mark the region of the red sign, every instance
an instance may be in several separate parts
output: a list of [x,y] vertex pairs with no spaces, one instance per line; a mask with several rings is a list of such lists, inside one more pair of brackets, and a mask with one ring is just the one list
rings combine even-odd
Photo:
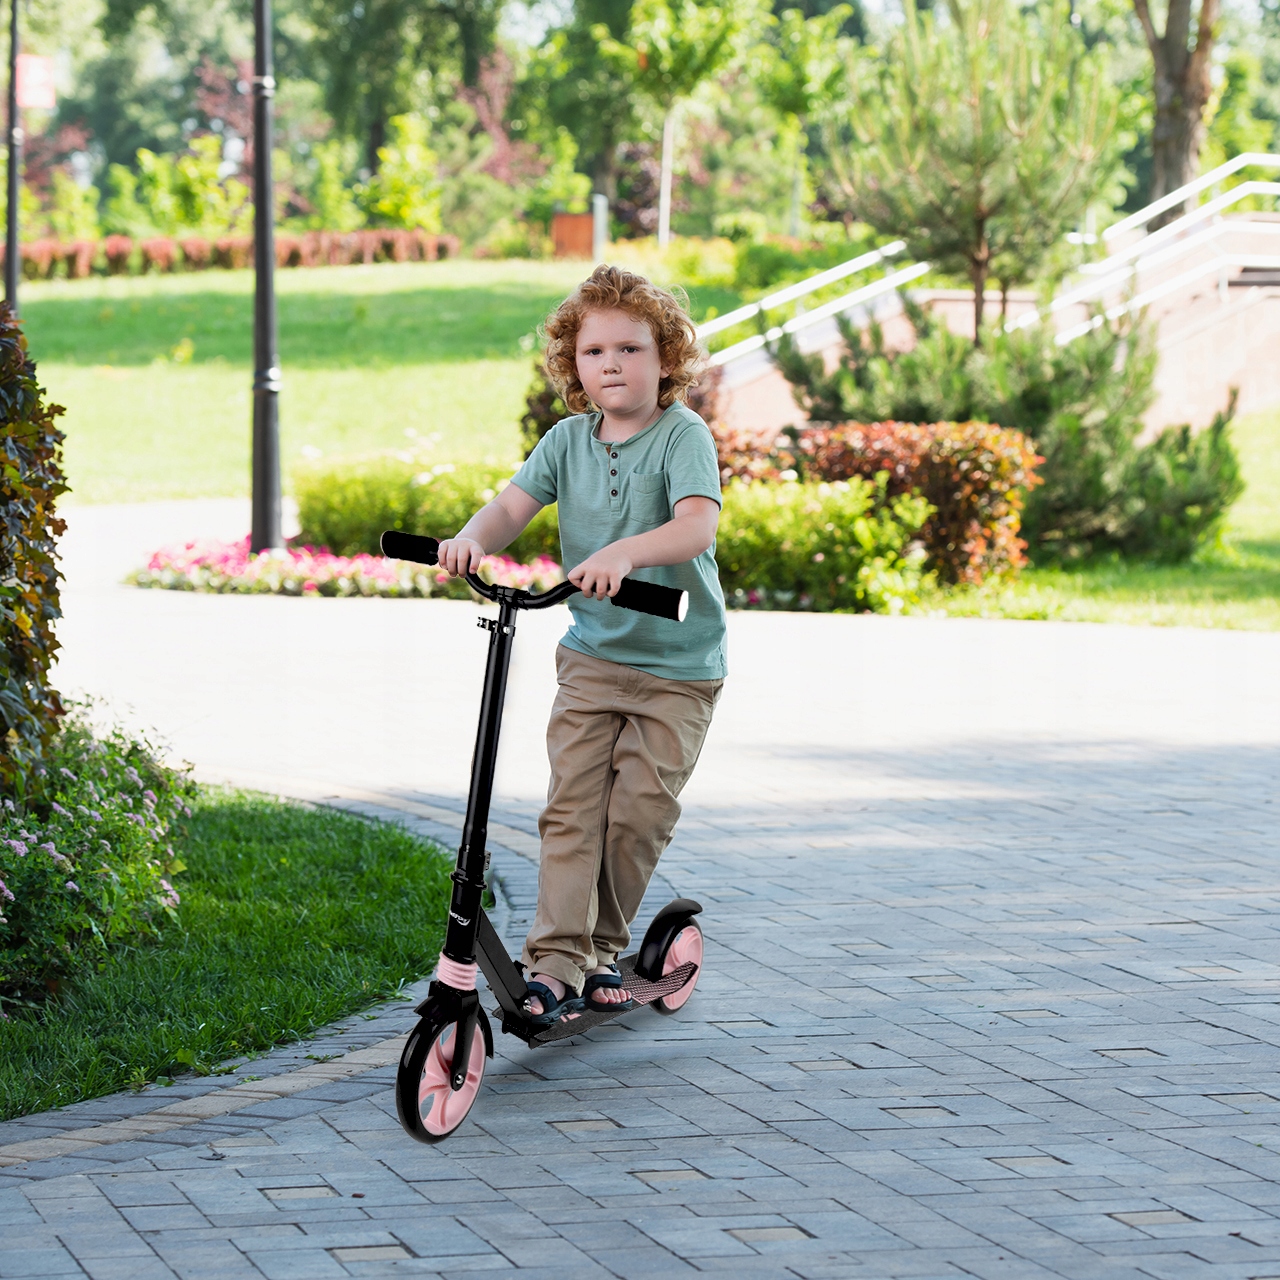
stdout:
[[56,105],[53,59],[48,57],[20,53],[17,59],[17,105],[21,108],[53,109]]

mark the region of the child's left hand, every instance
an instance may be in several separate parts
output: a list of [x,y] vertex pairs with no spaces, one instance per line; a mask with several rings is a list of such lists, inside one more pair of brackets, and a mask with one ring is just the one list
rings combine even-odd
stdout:
[[602,599],[616,595],[621,582],[635,567],[632,560],[617,542],[601,549],[568,573],[569,580],[579,587],[583,593],[596,599]]

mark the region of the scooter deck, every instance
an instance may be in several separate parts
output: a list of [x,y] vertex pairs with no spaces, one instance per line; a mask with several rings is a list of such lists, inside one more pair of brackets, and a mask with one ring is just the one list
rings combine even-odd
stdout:
[[584,1010],[575,1018],[558,1022],[527,1040],[532,1048],[580,1034],[628,1012],[633,1012],[635,1007],[650,1004],[681,989],[694,975],[698,966],[690,960],[655,982],[651,982],[636,975],[634,968],[637,956],[631,955],[619,958],[617,962],[626,989],[631,992],[635,1004],[630,1009],[615,1011],[592,1009]]

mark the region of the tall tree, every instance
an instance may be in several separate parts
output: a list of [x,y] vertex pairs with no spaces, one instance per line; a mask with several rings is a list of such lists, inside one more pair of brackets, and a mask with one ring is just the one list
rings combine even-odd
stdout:
[[603,54],[630,78],[636,90],[655,103],[663,118],[663,141],[659,204],[658,241],[664,248],[669,239],[671,191],[674,156],[676,110],[680,102],[693,94],[701,83],[721,71],[735,54],[737,41],[755,14],[755,7],[746,0],[722,0],[718,3],[700,3],[696,0],[634,0],[629,31],[623,40],[615,39],[605,28],[595,31]]
[[[1196,178],[1205,129],[1204,113],[1213,91],[1210,72],[1220,0],[1200,0],[1194,42],[1191,37],[1193,0],[1168,0],[1164,34],[1157,33],[1148,0],[1132,0],[1154,63],[1154,119],[1152,135],[1153,171],[1151,200],[1157,200]],[[1175,207],[1156,220],[1157,225],[1177,217],[1183,210]]]
[[617,147],[632,138],[636,130],[636,110],[630,73],[601,52],[598,33],[603,30],[610,39],[621,40],[629,30],[632,0],[575,0],[568,22],[548,32],[548,38],[530,59],[513,102],[511,132],[550,148],[560,127],[568,130],[576,142],[582,165],[592,176],[594,190],[607,196],[612,204],[617,198]]
[[851,5],[839,4],[808,18],[800,8],[788,8],[769,23],[768,38],[758,46],[760,65],[755,70],[755,80],[767,102],[783,117],[785,145],[791,154],[792,188],[789,234],[799,236],[805,168],[806,127],[813,115],[838,94],[842,44],[849,38],[843,35],[855,13]]
[[974,294],[975,342],[983,322],[985,289],[998,261],[1004,285],[1033,277],[1069,227],[1076,225],[1118,164],[1115,142],[1116,96],[1097,57],[1088,52],[1069,21],[1066,0],[1055,0],[1038,12],[1020,10],[1016,0],[947,0],[947,23],[938,23],[907,0],[903,19],[884,56],[849,50],[847,91],[836,100],[827,119],[827,149],[832,168],[854,215],[884,233],[905,238],[912,252],[944,272],[968,275]]

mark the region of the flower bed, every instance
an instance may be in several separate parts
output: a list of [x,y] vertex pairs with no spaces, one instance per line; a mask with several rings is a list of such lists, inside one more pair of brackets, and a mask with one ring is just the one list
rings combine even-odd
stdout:
[[[323,548],[306,546],[253,554],[248,536],[236,542],[198,540],[158,550],[144,566],[126,579],[136,586],[221,593],[258,593],[300,596],[425,598],[430,597],[467,598],[471,593],[465,583],[439,570],[369,554],[338,556]],[[563,580],[559,564],[543,555],[526,566],[504,556],[489,556],[482,561],[480,575],[492,583],[543,591]]]

